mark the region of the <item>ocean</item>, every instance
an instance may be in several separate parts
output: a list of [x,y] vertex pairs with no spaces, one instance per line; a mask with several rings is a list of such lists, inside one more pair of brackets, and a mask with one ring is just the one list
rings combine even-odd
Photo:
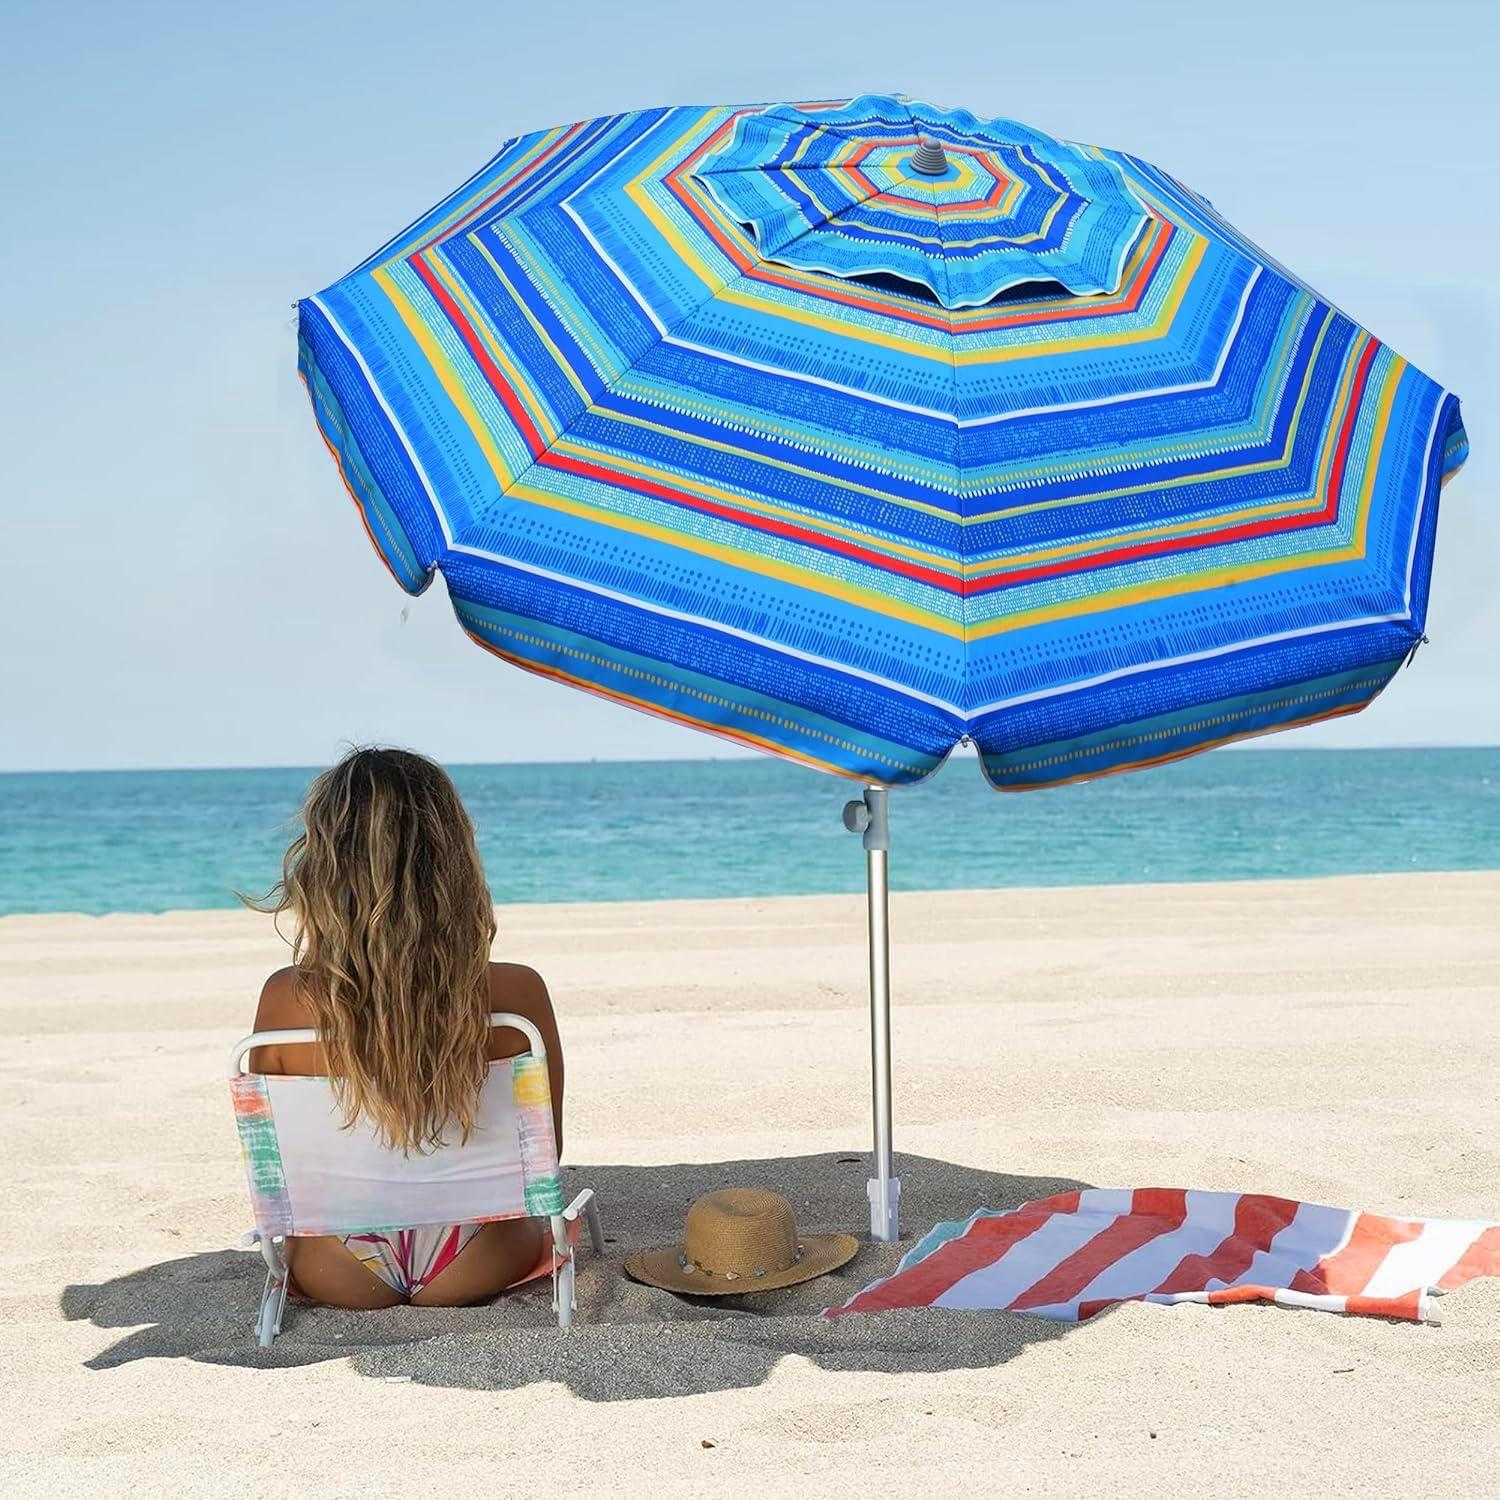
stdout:
[[[1500,868],[1500,748],[1220,751],[1166,767],[1068,788],[1006,796],[989,790],[973,762],[957,758],[927,784],[892,793],[891,885],[901,890],[1272,878],[1375,872]],[[860,843],[841,827],[840,808],[857,787],[775,760],[465,766],[451,768],[477,826],[486,869],[497,901],[595,901],[856,891],[864,884]],[[274,881],[311,768],[0,774],[0,913],[142,911],[233,906],[235,889],[261,894]]]

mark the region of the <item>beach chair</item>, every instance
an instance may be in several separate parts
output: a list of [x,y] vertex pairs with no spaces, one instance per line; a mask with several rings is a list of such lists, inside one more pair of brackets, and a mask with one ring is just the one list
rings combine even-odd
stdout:
[[260,1347],[269,1347],[280,1329],[289,1282],[283,1247],[287,1237],[373,1233],[435,1225],[542,1216],[550,1221],[553,1247],[553,1305],[560,1328],[570,1325],[575,1311],[575,1221],[584,1214],[595,1252],[603,1251],[602,1231],[592,1189],[585,1189],[564,1206],[544,1043],[535,1025],[517,1014],[491,1013],[490,1025],[516,1029],[527,1037],[530,1051],[490,1065],[471,1136],[465,1143],[407,1155],[389,1148],[364,1118],[347,1128],[328,1078],[255,1074],[247,1070],[249,1055],[256,1047],[316,1042],[313,1029],[275,1030],[251,1034],[235,1044],[230,1057],[230,1086],[256,1226],[243,1242],[258,1245],[268,1267],[256,1325]]

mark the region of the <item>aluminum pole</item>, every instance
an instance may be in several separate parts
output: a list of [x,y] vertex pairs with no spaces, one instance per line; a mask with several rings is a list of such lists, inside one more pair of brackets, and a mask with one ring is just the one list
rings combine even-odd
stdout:
[[893,1173],[890,1007],[888,871],[889,831],[886,788],[870,785],[861,801],[848,802],[844,811],[845,826],[862,834],[866,855],[872,1086],[873,1151],[875,1174],[867,1184],[872,1239],[883,1242],[898,1241],[900,1183]]

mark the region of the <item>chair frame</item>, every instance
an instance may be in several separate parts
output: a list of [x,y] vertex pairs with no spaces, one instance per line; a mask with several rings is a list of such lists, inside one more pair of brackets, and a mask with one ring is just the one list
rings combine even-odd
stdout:
[[[549,1215],[554,1251],[552,1306],[560,1329],[572,1325],[576,1311],[576,1248],[569,1235],[569,1226],[583,1215],[594,1252],[603,1254],[604,1240],[599,1211],[593,1190],[585,1187],[559,1214]],[[242,1245],[258,1247],[268,1269],[255,1324],[259,1347],[269,1348],[282,1327],[290,1277],[284,1249],[285,1236],[266,1236],[255,1228],[242,1237]],[[251,1071],[246,1062],[250,1053],[258,1047],[315,1043],[320,1039],[313,1027],[255,1032],[236,1042],[231,1050],[228,1075],[231,1080]],[[489,1015],[489,1026],[518,1030],[527,1037],[529,1052],[545,1063],[547,1054],[540,1032],[533,1022],[515,1013],[494,1012]]]

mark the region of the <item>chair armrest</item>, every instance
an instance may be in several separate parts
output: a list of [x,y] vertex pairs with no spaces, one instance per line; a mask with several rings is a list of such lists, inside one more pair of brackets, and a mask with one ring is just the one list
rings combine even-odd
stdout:
[[592,1188],[585,1188],[563,1210],[562,1217],[569,1221],[576,1220],[585,1209],[594,1196]]

